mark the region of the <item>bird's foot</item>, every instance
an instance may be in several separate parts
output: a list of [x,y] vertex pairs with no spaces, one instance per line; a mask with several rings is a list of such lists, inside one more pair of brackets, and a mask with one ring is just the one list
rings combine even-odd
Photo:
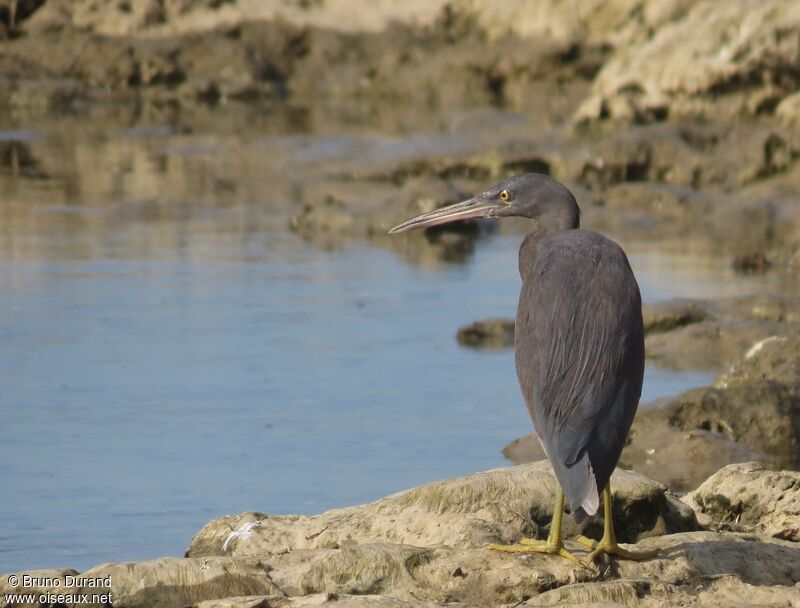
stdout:
[[548,540],[546,541],[524,538],[514,545],[489,544],[487,548],[498,551],[512,553],[540,553],[557,555],[570,561],[581,567],[587,567],[585,563],[580,560],[570,552],[566,550],[561,542],[555,543]]
[[654,557],[658,552],[658,550],[642,551],[630,551],[622,548],[615,540],[611,540],[605,537],[600,541],[596,541],[580,534],[575,540],[585,546],[592,550],[588,558],[589,563],[594,563],[601,554],[614,555],[621,558],[638,561],[648,559]]

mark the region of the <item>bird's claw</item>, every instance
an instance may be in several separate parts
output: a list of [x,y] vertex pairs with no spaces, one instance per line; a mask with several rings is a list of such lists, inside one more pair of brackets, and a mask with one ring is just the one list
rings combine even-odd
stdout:
[[604,539],[599,542],[581,535],[574,540],[592,550],[588,557],[588,562],[593,564],[601,554],[614,555],[620,558],[638,561],[648,559],[654,557],[658,552],[658,550],[640,551],[631,551],[624,549],[615,542],[610,542]]
[[587,537],[583,535],[578,535],[580,536],[575,537],[575,541],[579,543],[592,550],[596,548],[598,544],[598,541]]
[[589,556],[588,559],[590,563],[594,563],[600,554],[614,555],[619,558],[637,561],[649,559],[658,554],[658,550],[640,551],[629,551],[617,545],[611,546],[606,546],[599,544]]
[[548,541],[542,541],[533,539],[523,538],[518,544],[512,545],[489,544],[487,548],[498,551],[512,553],[539,553],[557,555],[568,560],[581,567],[588,568],[587,564],[565,549],[561,543],[555,544]]

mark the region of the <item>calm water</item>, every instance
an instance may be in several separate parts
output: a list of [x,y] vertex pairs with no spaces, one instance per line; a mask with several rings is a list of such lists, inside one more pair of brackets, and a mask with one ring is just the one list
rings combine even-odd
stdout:
[[[181,554],[195,531],[213,517],[252,509],[270,513],[310,513],[373,499],[420,483],[504,465],[501,447],[532,428],[519,396],[511,351],[478,352],[457,347],[456,328],[479,318],[513,315],[519,286],[516,268],[517,237],[494,236],[482,239],[467,263],[414,265],[387,249],[357,240],[336,251],[321,251],[287,231],[286,186],[246,157],[231,178],[231,141],[163,135],[162,131],[121,131],[76,142],[54,129],[6,133],[2,158],[3,225],[0,234],[0,383],[0,473],[5,484],[0,509],[0,572],[53,565],[84,569],[102,561],[122,561]],[[719,293],[731,281],[717,272],[696,268],[696,261],[637,250],[632,256],[646,299]],[[647,368],[645,402],[709,382],[710,373],[671,371]],[[258,145],[271,151],[276,145],[266,136]]]

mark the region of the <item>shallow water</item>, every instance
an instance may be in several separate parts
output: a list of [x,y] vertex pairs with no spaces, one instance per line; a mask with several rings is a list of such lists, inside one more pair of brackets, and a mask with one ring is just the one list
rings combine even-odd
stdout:
[[[532,428],[518,393],[511,351],[480,352],[457,347],[456,328],[485,317],[513,316],[519,285],[516,267],[517,237],[485,236],[467,262],[413,266],[391,251],[358,240],[337,251],[321,251],[286,230],[287,207],[277,203],[288,187],[250,158],[233,174],[230,144],[213,138],[173,136],[169,129],[129,129],[73,142],[66,134],[22,126],[4,136],[1,183],[4,215],[0,239],[0,381],[4,387],[0,408],[0,471],[6,488],[0,506],[0,572],[53,565],[84,569],[102,561],[122,561],[181,554],[195,531],[213,517],[252,509],[270,513],[310,513],[369,500],[429,481],[505,465],[502,446]],[[658,252],[637,248],[632,258],[646,300],[724,292],[728,278],[710,271],[686,282],[698,260],[673,258],[667,271]],[[710,382],[711,373],[668,371],[649,366],[642,401],[649,401]],[[279,148],[265,135],[262,149]],[[756,282],[735,287],[756,290]]]

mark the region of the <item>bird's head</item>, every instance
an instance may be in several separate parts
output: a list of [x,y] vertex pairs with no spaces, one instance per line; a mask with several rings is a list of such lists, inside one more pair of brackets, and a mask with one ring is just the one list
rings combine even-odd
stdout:
[[536,220],[545,230],[577,228],[579,224],[580,211],[573,195],[565,186],[545,175],[534,173],[527,173],[508,178],[473,198],[423,214],[408,220],[391,229],[390,234],[431,227],[459,220],[479,218],[524,217]]

